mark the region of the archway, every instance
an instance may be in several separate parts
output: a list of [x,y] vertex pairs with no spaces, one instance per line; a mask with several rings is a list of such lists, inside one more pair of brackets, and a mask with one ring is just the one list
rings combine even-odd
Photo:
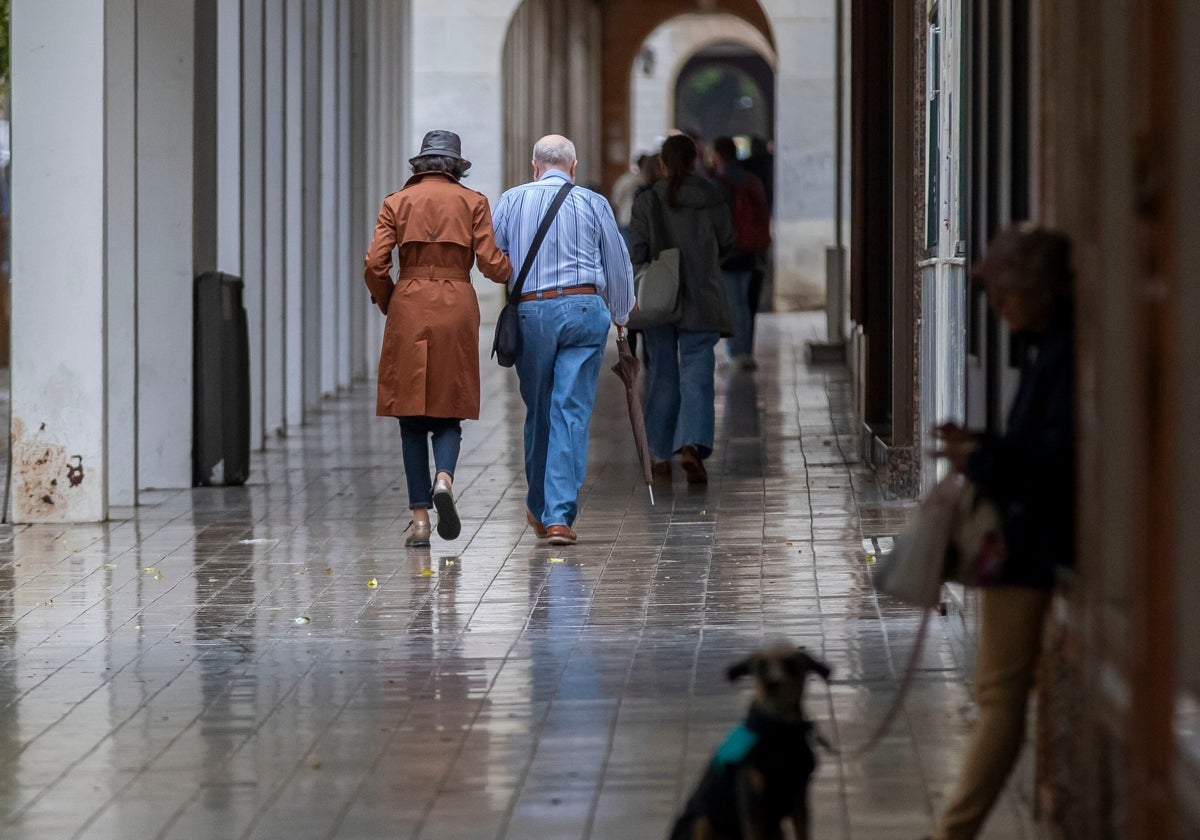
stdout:
[[[769,38],[753,24],[731,14],[709,14],[685,13],[664,22],[646,37],[635,56],[630,72],[629,150],[633,157],[656,150],[671,128],[693,128],[677,116],[676,93],[681,74],[694,58],[710,55],[727,55],[741,61],[758,57],[770,78],[769,105],[773,122],[774,110],[774,74],[777,58]],[[772,130],[763,136],[773,136]]]
[[674,117],[675,125],[707,140],[723,135],[747,139],[755,137],[774,140],[775,84],[773,70],[761,56],[737,44],[723,43],[708,48],[690,58],[679,73],[675,88]]
[[[634,151],[631,75],[647,39],[665,23],[687,16],[734,22],[742,34],[751,33],[755,43],[748,43],[729,26],[681,55],[678,69],[699,51],[728,40],[751,48],[772,66],[779,106],[775,114],[775,305],[782,309],[821,307],[825,301],[826,248],[833,239],[835,208],[835,77],[831,46],[835,43],[834,8],[827,0],[603,0],[495,0],[510,11],[496,14],[507,25],[490,29],[498,41],[493,59],[501,68],[501,92],[483,82],[496,76],[479,74],[480,86],[468,99],[479,106],[496,107],[496,148],[501,150],[506,184],[527,178],[529,149],[535,136],[557,130],[573,137],[580,152],[580,183],[598,186],[605,194],[628,167]],[[674,112],[674,78],[661,88],[665,115]]]
[[[678,1],[648,3],[643,0],[610,0],[603,5],[601,49],[601,123],[603,130],[603,183],[607,188],[626,170],[632,153],[631,140],[645,141],[632,136],[634,121],[631,107],[635,93],[630,76],[648,43],[665,42],[671,35],[670,24],[679,23],[685,27],[692,21],[710,27],[705,37],[698,39],[693,36],[691,45],[673,48],[680,61],[667,84],[665,113],[669,116],[673,110],[672,99],[677,71],[684,61],[698,50],[716,42],[727,40],[744,43],[774,59],[776,49],[773,28],[760,0],[706,0],[700,3]],[[664,69],[674,66],[674,61],[656,55],[656,67]]]

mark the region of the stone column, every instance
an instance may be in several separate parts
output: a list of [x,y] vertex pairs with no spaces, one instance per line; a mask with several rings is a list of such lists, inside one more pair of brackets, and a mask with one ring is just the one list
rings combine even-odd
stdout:
[[138,488],[188,487],[191,483],[192,415],[193,166],[194,52],[194,0],[138,0],[137,39],[137,196]]
[[302,372],[303,411],[305,415],[319,403],[320,399],[324,344],[322,334],[322,272],[324,241],[322,163],[322,81],[325,71],[322,50],[322,0],[304,0],[302,133],[301,137],[302,183],[301,191],[302,223],[302,345],[300,365]]
[[370,104],[368,89],[373,73],[369,65],[369,1],[347,8],[350,19],[349,110],[348,122],[350,151],[349,155],[350,219],[348,263],[350,272],[348,280],[350,308],[349,362],[351,379],[365,379],[368,371],[366,328],[369,316],[369,301],[362,283],[362,261],[371,231],[374,196],[369,177],[369,151],[371,140],[368,131]]
[[12,516],[15,522],[98,521],[107,515],[105,320],[105,7],[90,0],[65,0],[51,5],[40,0],[13,0],[11,11],[13,146],[12,201],[21,210],[13,216],[12,430],[13,450]]
[[320,141],[319,164],[320,196],[318,225],[320,244],[320,313],[319,336],[320,351],[319,396],[329,395],[337,392],[337,352],[340,330],[339,305],[336,275],[338,254],[337,243],[339,220],[337,209],[337,143],[338,123],[337,96],[340,67],[337,58],[337,37],[338,33],[336,0],[322,0],[320,7],[320,114],[319,127]]
[[281,432],[286,426],[285,296],[286,286],[285,232],[287,195],[285,177],[285,0],[264,0],[263,75],[263,307],[264,433],[269,436]]
[[137,56],[136,33],[136,0],[109,0],[104,4],[106,12],[106,144],[107,189],[105,218],[107,259],[107,351],[108,489],[110,505],[133,506],[137,502],[137,389],[136,297],[137,291],[136,189],[137,145],[136,88]]
[[241,186],[241,263],[244,286],[244,304],[247,311],[249,346],[251,402],[251,445],[253,449],[262,448],[265,439],[264,336],[265,319],[264,300],[265,283],[264,260],[265,253],[264,172],[264,83],[265,53],[263,0],[245,0],[242,7],[242,73],[241,77],[242,159],[245,174]]
[[337,155],[337,255],[334,278],[338,303],[339,319],[337,358],[337,383],[339,387],[349,387],[352,377],[352,359],[351,342],[357,324],[353,319],[351,302],[354,296],[361,296],[362,290],[358,283],[356,265],[358,261],[352,253],[357,249],[351,247],[352,214],[356,209],[352,203],[351,150],[351,26],[352,6],[343,3],[337,5],[338,36],[337,41],[338,70]]
[[304,260],[303,223],[304,201],[303,141],[304,71],[304,24],[305,0],[285,0],[284,130],[283,135],[284,161],[284,295],[283,318],[284,324],[285,428],[293,428],[302,425],[304,410],[303,376]]

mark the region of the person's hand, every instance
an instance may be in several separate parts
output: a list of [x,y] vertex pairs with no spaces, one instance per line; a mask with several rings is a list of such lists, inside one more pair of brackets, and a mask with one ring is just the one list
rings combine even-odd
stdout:
[[961,473],[966,471],[968,458],[975,447],[976,435],[955,423],[945,423],[934,427],[932,431],[933,437],[942,444],[941,448],[932,453],[935,457],[946,458],[953,470]]
[[617,333],[617,341],[623,341],[628,339],[628,330],[626,325],[618,324],[614,321]]

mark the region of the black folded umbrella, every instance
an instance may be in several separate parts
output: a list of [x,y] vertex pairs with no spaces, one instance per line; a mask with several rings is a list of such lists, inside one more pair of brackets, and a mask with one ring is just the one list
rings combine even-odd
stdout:
[[651,459],[649,451],[641,401],[636,385],[641,366],[638,360],[631,351],[626,333],[622,332],[618,337],[617,343],[619,358],[617,363],[611,369],[624,382],[630,419],[636,449],[642,468],[650,499],[651,505],[655,504],[652,483]]

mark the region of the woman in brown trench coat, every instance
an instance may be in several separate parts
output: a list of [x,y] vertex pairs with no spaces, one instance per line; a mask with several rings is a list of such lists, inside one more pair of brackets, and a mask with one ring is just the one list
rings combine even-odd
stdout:
[[[496,246],[488,199],[458,183],[471,164],[461,156],[460,138],[449,130],[426,133],[420,153],[410,160],[413,174],[402,189],[386,198],[380,210],[372,242],[365,258],[365,281],[386,322],[378,376],[377,415],[399,418],[412,524],[406,546],[429,546],[431,530],[428,510],[437,507],[439,537],[456,539],[461,529],[451,486],[461,441],[461,419],[478,419],[480,399],[478,340],[480,318],[478,303],[469,275],[475,260],[484,275],[496,283],[506,283],[513,271],[508,257]],[[390,279],[393,247],[399,248],[399,271],[395,284]],[[436,476],[431,486],[429,467],[429,438],[433,447]]]

